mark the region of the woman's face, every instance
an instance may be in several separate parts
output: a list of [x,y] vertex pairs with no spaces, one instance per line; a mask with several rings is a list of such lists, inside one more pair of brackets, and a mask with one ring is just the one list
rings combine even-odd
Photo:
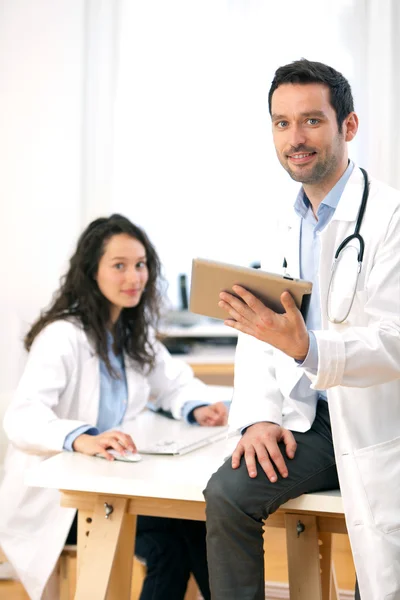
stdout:
[[99,262],[96,279],[101,292],[110,303],[111,308],[110,312],[111,320],[115,324],[123,308],[131,308],[138,305],[149,277],[147,265],[146,252],[142,243],[127,234],[122,233],[112,236],[106,244],[104,252]]

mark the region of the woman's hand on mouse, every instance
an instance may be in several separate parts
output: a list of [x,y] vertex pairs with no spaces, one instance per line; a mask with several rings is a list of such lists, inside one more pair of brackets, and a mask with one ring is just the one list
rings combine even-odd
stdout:
[[136,447],[130,435],[115,430],[111,430],[97,435],[81,434],[75,439],[72,445],[74,451],[93,456],[99,454],[108,460],[114,460],[114,457],[106,450],[111,447],[123,455],[127,451],[136,452]]

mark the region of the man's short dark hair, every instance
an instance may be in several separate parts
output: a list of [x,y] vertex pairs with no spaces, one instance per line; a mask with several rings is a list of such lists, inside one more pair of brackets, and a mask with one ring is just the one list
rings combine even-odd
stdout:
[[289,83],[296,84],[304,84],[319,83],[327,86],[330,91],[330,102],[336,113],[339,132],[341,132],[344,119],[354,110],[354,103],[350,84],[344,76],[333,68],[320,62],[314,62],[303,58],[281,67],[276,70],[269,92],[268,101],[270,115],[271,111],[272,96],[274,92],[280,85]]

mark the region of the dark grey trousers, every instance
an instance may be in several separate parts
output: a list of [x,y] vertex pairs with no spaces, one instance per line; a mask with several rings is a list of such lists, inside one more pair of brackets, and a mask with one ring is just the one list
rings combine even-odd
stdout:
[[287,459],[283,444],[279,445],[286,460],[289,474],[286,479],[279,476],[277,482],[271,483],[259,465],[257,477],[252,480],[249,476],[243,458],[238,469],[233,470],[229,458],[211,478],[204,493],[206,501],[207,549],[212,600],[265,600],[264,562],[262,529],[263,521],[284,503],[305,493],[336,489],[339,485],[334,454],[328,406],[327,401],[322,400],[318,402],[316,418],[311,429],[304,433],[293,432],[298,447],[294,459]]

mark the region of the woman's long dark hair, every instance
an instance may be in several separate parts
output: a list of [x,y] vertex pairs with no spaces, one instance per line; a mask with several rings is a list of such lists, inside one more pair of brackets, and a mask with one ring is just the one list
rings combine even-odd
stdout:
[[117,350],[122,350],[142,367],[154,367],[155,353],[149,334],[150,327],[156,327],[160,315],[161,293],[159,286],[162,281],[160,260],[155,249],[144,232],[122,215],[114,214],[107,218],[99,218],[90,223],[79,238],[75,253],[71,258],[68,272],[62,277],[60,287],[54,296],[50,307],[42,313],[25,337],[25,348],[29,351],[36,336],[49,324],[55,321],[73,317],[79,321],[96,348],[97,354],[105,363],[110,373],[114,375],[108,356],[107,330],[110,318],[110,304],[100,291],[96,279],[100,259],[104,253],[106,244],[113,235],[126,234],[139,241],[145,247],[149,277],[139,304],[131,308],[123,308],[114,329],[114,343]]

